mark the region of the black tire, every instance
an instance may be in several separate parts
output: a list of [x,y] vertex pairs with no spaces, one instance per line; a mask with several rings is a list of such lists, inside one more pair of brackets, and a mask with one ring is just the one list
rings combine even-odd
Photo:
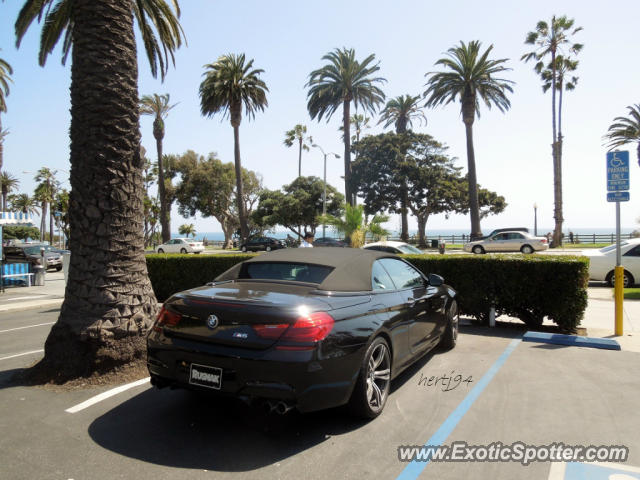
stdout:
[[56,266],[55,270],[57,271],[61,271],[62,270],[62,266]]
[[484,248],[479,245],[477,245],[472,248],[472,252],[475,254],[483,254],[485,253]]
[[270,252],[272,249],[272,247],[270,246],[266,246],[265,250],[268,252]]
[[529,245],[523,245],[520,250],[522,254],[530,254],[534,253],[534,249]]
[[186,249],[185,248],[181,248],[180,253],[182,254],[186,254],[188,253]]
[[351,397],[349,401],[349,407],[353,414],[361,418],[372,419],[380,415],[387,401],[390,387],[391,367],[391,355],[387,341],[381,337],[376,337],[367,349],[363,358],[359,374]]
[[244,244],[241,248],[242,253],[243,252],[247,252],[247,248]]
[[[628,288],[633,286],[635,282],[633,276],[628,271],[624,270],[624,274],[623,287]],[[610,271],[605,279],[609,286],[613,288],[615,285],[614,271]]]
[[453,349],[457,343],[459,328],[459,317],[457,303],[454,299],[447,311],[447,324],[440,341],[440,347],[447,350]]
[[160,248],[157,250],[158,255],[159,254],[165,253],[164,252],[164,250]]

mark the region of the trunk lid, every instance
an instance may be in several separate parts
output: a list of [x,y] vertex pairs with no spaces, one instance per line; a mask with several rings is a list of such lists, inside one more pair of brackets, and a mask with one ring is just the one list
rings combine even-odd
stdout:
[[[320,311],[328,311],[332,308],[329,303],[313,293],[314,287],[308,285],[284,284],[260,282],[233,281],[211,286],[204,286],[177,294],[165,303],[165,308],[182,316],[176,325],[164,326],[164,335],[194,340],[199,342],[253,349],[266,349],[275,344],[286,329],[286,325],[292,325],[302,314]],[[265,325],[269,332],[265,334]]]

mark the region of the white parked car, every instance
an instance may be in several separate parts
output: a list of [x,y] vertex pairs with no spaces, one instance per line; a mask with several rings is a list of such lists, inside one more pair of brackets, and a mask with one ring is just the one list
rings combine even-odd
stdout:
[[364,245],[362,248],[372,250],[381,251],[389,253],[400,254],[423,254],[423,252],[414,246],[404,242],[394,241],[382,241]]
[[548,249],[549,247],[546,237],[536,237],[528,233],[520,231],[505,231],[483,239],[466,243],[463,247],[464,251],[476,254],[481,254],[491,252],[520,252],[526,254],[530,254],[539,251]]
[[[582,254],[590,258],[589,271],[589,275],[590,279],[598,281],[605,281],[611,286],[615,285],[613,275],[616,262],[616,245],[614,244],[598,250],[583,250]],[[624,268],[624,286],[628,287],[640,282],[640,238],[621,241],[621,263]]]
[[198,254],[205,250],[203,243],[188,239],[189,238],[174,238],[163,244],[159,245],[156,249],[157,253],[193,253]]

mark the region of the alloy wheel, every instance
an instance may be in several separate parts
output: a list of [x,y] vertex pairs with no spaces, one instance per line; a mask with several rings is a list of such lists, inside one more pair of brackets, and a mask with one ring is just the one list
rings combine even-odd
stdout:
[[366,380],[367,388],[367,400],[370,408],[375,412],[381,410],[384,406],[389,389],[390,379],[390,362],[389,351],[385,343],[379,343],[373,350],[369,357]]

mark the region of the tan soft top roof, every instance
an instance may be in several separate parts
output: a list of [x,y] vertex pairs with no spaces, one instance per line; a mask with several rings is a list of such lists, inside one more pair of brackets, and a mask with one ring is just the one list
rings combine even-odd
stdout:
[[217,277],[215,281],[234,280],[238,278],[243,263],[269,262],[281,262],[304,263],[333,267],[332,271],[317,288],[321,290],[332,291],[372,291],[371,272],[373,262],[380,258],[398,258],[394,255],[384,252],[370,250],[349,248],[316,247],[314,248],[288,248],[265,253],[236,265]]

